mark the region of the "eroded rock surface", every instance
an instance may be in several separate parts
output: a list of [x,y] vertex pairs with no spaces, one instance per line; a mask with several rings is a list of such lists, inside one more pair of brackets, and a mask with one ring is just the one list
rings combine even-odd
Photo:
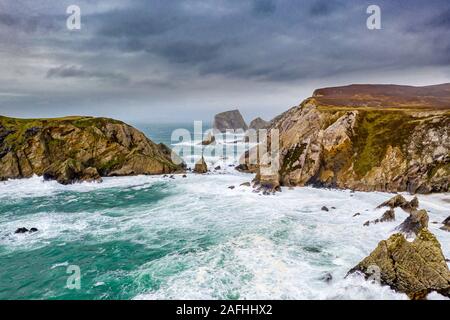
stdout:
[[[450,85],[421,88],[394,86],[387,87],[374,85],[322,89],[315,92],[314,96],[306,100],[299,106],[291,109],[274,119],[269,130],[276,129],[280,134],[280,154],[279,181],[282,186],[301,186],[310,185],[322,187],[342,188],[363,191],[404,192],[417,193],[448,192],[450,188]],[[255,170],[249,164],[246,168],[245,156],[240,166],[244,169]],[[424,91],[431,96],[423,96]]]
[[54,119],[32,119],[28,120],[0,117],[0,179],[21,178],[27,178],[35,174],[50,179],[54,179],[63,184],[67,184],[83,181],[101,181],[101,177],[146,174],[146,175],[170,173],[184,170],[183,164],[176,165],[172,160],[170,149],[162,144],[155,144],[142,133],[136,129],[120,121],[104,118],[80,117],[70,117]]
[[431,292],[435,291],[445,296],[450,297],[450,273],[439,243],[435,236],[426,229],[422,229],[415,240],[409,243],[402,234],[394,234],[387,240],[381,241],[375,250],[366,258],[348,273],[353,273],[358,271],[372,278],[379,276],[382,284],[387,285],[399,292],[405,293],[412,299],[424,299]]

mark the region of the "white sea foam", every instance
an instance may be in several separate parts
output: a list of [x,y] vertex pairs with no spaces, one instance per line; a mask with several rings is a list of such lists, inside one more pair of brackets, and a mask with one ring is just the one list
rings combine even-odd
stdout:
[[[381,239],[386,239],[408,215],[401,210],[396,210],[397,221],[363,227],[364,221],[378,219],[385,210],[374,208],[393,195],[379,192],[368,193],[308,188],[286,189],[273,196],[263,196],[240,184],[251,181],[254,176],[237,172],[230,165],[235,165],[238,157],[232,156],[227,159],[207,158],[210,168],[220,165],[222,169],[208,175],[189,174],[186,180],[177,174],[173,180],[160,176],[146,176],[105,178],[103,183],[87,183],[63,186],[53,182],[45,182],[39,177],[0,183],[0,201],[8,202],[44,198],[48,201],[62,197],[66,204],[74,204],[86,198],[88,209],[75,212],[60,212],[56,210],[39,210],[38,205],[30,214],[11,215],[6,212],[0,215],[0,248],[7,254],[51,245],[56,239],[61,246],[74,241],[98,243],[122,240],[140,244],[151,250],[185,241],[184,247],[142,265],[136,270],[129,272],[140,288],[136,299],[203,299],[214,298],[267,299],[405,299],[405,296],[366,281],[360,276],[345,277],[346,272],[371,252]],[[445,256],[450,258],[450,233],[439,229],[441,223],[449,214],[449,193],[425,196],[419,195],[420,207],[428,210],[430,217],[430,228],[440,241]],[[82,197],[104,191],[112,192],[133,190],[124,197],[129,205],[98,209],[92,199]],[[155,188],[166,190],[161,201],[133,205],[136,192],[154,192]],[[18,235],[12,233],[15,229],[22,226],[39,228],[38,233]],[[160,282],[160,287],[151,290],[141,284],[147,275]],[[95,285],[101,286],[108,280],[105,274]],[[328,283],[321,278],[328,273],[334,278]],[[322,205],[331,208],[329,212],[321,211]],[[441,295],[433,295],[432,299],[441,299]],[[358,212],[362,215],[353,217]]]

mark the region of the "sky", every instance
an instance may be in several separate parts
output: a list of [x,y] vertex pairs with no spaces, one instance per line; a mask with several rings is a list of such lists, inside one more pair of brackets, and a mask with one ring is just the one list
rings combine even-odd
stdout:
[[[154,122],[165,123],[212,119],[215,113],[237,108],[242,112],[247,121],[259,116],[269,120],[310,96],[316,88],[357,83],[378,83],[426,85],[450,82],[450,2],[446,0],[267,0],[68,0],[0,0],[0,115],[30,118],[75,115],[106,116],[132,122]],[[378,5],[381,10],[381,30],[368,30],[366,23],[369,16],[366,11],[369,5]],[[81,10],[81,30],[68,30],[66,8],[76,4]]]

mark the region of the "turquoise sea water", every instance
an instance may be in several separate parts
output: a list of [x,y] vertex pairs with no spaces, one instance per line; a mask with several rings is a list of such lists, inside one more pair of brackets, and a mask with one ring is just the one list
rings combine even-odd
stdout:
[[[153,176],[106,178],[103,183],[88,183],[66,186],[44,181],[39,177],[0,183],[0,299],[271,299],[405,299],[402,295],[366,282],[360,277],[343,278],[347,271],[369,253],[381,239],[385,239],[399,222],[381,224],[368,228],[363,226],[364,221],[378,218],[383,212],[373,208],[392,195],[377,193],[355,193],[307,188],[287,189],[274,196],[264,197],[239,184],[252,180],[252,175],[239,173],[227,166],[237,159],[211,159],[210,166],[220,165],[222,169],[205,176],[189,174],[187,179],[177,175],[174,179]],[[430,211],[431,221],[442,221],[448,214],[448,194],[420,197],[422,207]],[[171,131],[176,128],[190,128],[188,124],[164,125],[136,125],[155,141],[170,144]],[[441,242],[446,256],[450,256],[450,235],[433,224],[431,228]],[[80,289],[67,287],[71,266],[79,267],[80,275]],[[32,234],[13,234],[18,227],[37,227],[39,231]],[[337,208],[328,213],[320,210],[323,205]],[[329,274],[334,278],[330,283],[322,279]],[[399,211],[398,221],[407,216]],[[361,212],[362,216],[353,218],[354,212]]]

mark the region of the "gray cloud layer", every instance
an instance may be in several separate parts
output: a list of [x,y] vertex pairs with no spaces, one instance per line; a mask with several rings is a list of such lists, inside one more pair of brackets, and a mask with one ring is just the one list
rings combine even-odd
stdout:
[[[0,112],[18,116],[42,116],[84,113],[159,121],[187,119],[209,119],[214,112],[233,107],[241,107],[247,116],[274,116],[306,97],[315,86],[346,84],[350,82],[407,82],[415,85],[449,80],[450,46],[450,12],[448,0],[430,0],[425,4],[419,0],[384,0],[380,1],[342,0],[329,1],[323,0],[196,0],[174,1],[155,0],[111,1],[76,1],[82,11],[82,30],[70,32],[66,28],[66,8],[75,1],[0,1],[0,84],[5,94],[0,96]],[[366,8],[375,1],[382,9],[382,31],[369,31],[366,27]]]

